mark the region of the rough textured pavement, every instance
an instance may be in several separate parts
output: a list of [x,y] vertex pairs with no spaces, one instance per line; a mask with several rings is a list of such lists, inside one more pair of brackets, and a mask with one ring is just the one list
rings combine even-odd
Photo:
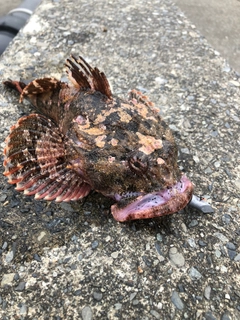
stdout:
[[[231,66],[235,68],[236,71],[240,72],[240,37],[239,39],[240,29],[239,19],[240,13],[240,1],[238,0],[184,0],[175,0],[175,2],[197,28],[200,32],[214,48],[220,52],[223,57],[227,59]],[[10,2],[6,2],[5,0],[0,0],[0,16],[6,14],[11,10],[17,7],[22,1],[18,0],[14,0]]]
[[[0,182],[0,272],[0,319],[114,319],[240,319],[240,288],[239,263],[240,259],[239,194],[240,187],[239,140],[239,95],[240,83],[238,76],[212,47],[200,35],[179,9],[168,0],[138,1],[99,2],[66,0],[62,1],[44,1],[29,22],[0,60],[0,79],[28,79],[50,74],[60,78],[64,71],[63,62],[70,53],[83,55],[88,61],[104,70],[111,82],[115,94],[125,95],[130,88],[137,88],[145,92],[157,105],[175,133],[179,146],[179,164],[196,185],[195,193],[206,197],[215,209],[215,214],[205,215],[189,207],[174,215],[153,220],[119,223],[113,220],[109,211],[112,201],[94,193],[83,202],[58,204],[37,201],[18,193],[2,178]],[[0,130],[2,151],[10,127],[18,118],[32,110],[28,102],[19,105],[17,96],[0,86]]]

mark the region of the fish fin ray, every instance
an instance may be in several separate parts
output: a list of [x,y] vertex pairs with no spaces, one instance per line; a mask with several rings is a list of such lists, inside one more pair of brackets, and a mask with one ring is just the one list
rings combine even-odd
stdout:
[[75,87],[79,90],[87,90],[98,91],[112,100],[112,94],[111,90],[110,85],[104,73],[97,68],[92,68],[80,55],[78,59],[72,55],[71,58],[67,59],[66,66],[69,79]]
[[10,184],[16,184],[16,189],[23,192],[27,195],[35,195],[36,199],[56,200],[57,202],[75,200],[85,197],[89,193],[91,189],[90,185],[83,181],[83,180],[76,171],[68,167],[67,154],[64,138],[56,124],[42,115],[32,114],[31,115],[20,118],[16,124],[11,128],[10,133],[6,140],[6,146],[4,150],[4,164],[5,170],[4,174],[8,179]]

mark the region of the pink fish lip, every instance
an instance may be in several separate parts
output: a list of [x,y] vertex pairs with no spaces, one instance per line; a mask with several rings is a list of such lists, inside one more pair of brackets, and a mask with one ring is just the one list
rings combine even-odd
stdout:
[[184,208],[188,204],[192,197],[193,191],[193,186],[190,180],[184,175],[183,175],[178,183],[166,189],[139,196],[136,198],[129,204],[124,207],[119,207],[117,203],[111,206],[111,211],[114,219],[121,222],[126,221],[141,219],[145,219],[158,217],[174,213]]

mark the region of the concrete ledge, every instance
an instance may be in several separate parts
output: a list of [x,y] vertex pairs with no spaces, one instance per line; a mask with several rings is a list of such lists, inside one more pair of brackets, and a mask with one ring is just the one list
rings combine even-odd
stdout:
[[[47,75],[53,75],[59,78],[64,74],[63,62],[71,53],[80,54],[93,64],[104,70],[111,83],[115,94],[125,95],[130,88],[142,89],[157,105],[175,133],[179,144],[181,166],[196,185],[195,193],[207,197],[215,209],[214,215],[204,215],[191,208],[187,208],[180,213],[159,219],[122,224],[115,222],[109,214],[110,201],[99,195],[94,194],[83,203],[61,204],[38,202],[17,192],[2,178],[0,182],[0,260],[0,314],[2,319],[11,319],[17,315],[25,319],[154,319],[238,319],[240,315],[238,266],[240,258],[239,239],[240,182],[239,171],[239,95],[240,83],[236,74],[219,54],[200,35],[179,9],[168,0],[107,2],[102,0],[97,1],[51,1],[43,0],[42,4],[0,60],[0,79],[30,79]],[[1,151],[10,126],[21,116],[31,110],[29,103],[19,104],[16,95],[0,86],[0,121]]]

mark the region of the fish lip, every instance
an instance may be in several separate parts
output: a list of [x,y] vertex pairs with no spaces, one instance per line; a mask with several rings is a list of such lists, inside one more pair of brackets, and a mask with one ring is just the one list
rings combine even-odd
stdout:
[[180,210],[184,208],[188,204],[192,197],[193,191],[193,186],[190,180],[184,175],[183,175],[179,181],[174,185],[166,189],[139,196],[133,200],[130,204],[122,208],[119,208],[117,203],[111,206],[111,211],[114,219],[121,222],[126,221],[132,220],[153,218],[171,214]]

